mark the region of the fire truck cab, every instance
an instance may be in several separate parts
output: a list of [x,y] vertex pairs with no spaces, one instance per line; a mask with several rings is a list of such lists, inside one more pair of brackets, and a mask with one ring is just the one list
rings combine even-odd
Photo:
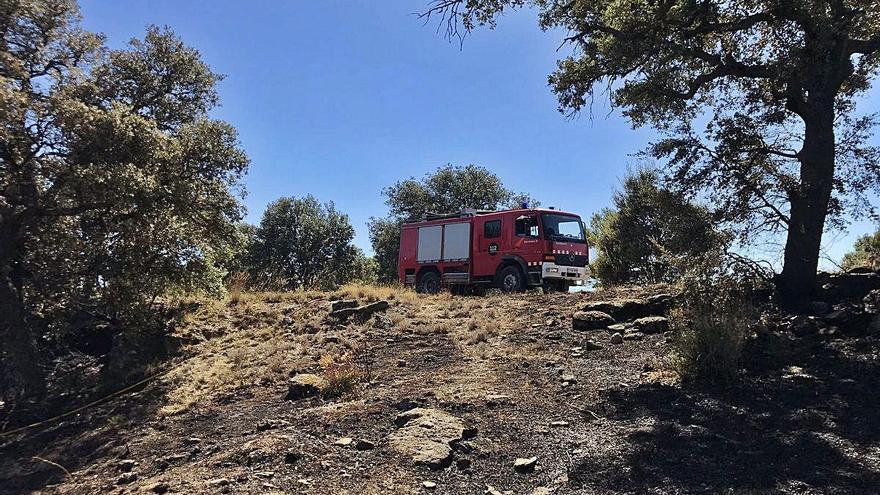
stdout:
[[455,291],[473,288],[497,287],[508,292],[520,291],[529,287],[540,286],[550,289],[567,290],[570,285],[583,285],[590,277],[588,246],[583,222],[578,215],[553,209],[523,209],[488,211],[465,210],[459,213],[442,215],[428,215],[424,220],[402,225],[398,266],[399,280],[420,292],[436,293],[446,286]]

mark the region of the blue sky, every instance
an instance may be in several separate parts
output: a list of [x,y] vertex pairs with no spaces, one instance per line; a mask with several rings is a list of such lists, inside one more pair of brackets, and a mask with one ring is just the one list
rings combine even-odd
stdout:
[[[219,87],[223,106],[213,114],[235,125],[252,163],[246,180],[248,221],[257,223],[266,205],[279,197],[312,194],[322,201],[334,201],[339,209],[349,215],[356,230],[356,244],[368,251],[367,218],[386,215],[381,189],[410,175],[419,177],[445,163],[482,165],[499,175],[510,188],[532,194],[544,203],[588,216],[610,203],[611,192],[618,186],[631,156],[655,136],[649,129],[633,130],[622,116],[597,103],[593,114],[569,121],[556,110],[557,103],[546,83],[558,57],[559,34],[540,32],[533,12],[521,12],[504,17],[495,31],[479,30],[468,37],[462,47],[445,39],[433,23],[425,25],[412,14],[423,8],[429,0],[232,1],[228,0],[80,0],[85,28],[106,34],[110,45],[118,48],[133,37],[142,36],[147,24],[168,25],[201,53],[211,68],[227,76]],[[854,224],[848,234],[828,235],[827,252],[834,259],[850,248],[854,237],[874,229],[868,221]],[[879,110],[874,97],[862,110]]]

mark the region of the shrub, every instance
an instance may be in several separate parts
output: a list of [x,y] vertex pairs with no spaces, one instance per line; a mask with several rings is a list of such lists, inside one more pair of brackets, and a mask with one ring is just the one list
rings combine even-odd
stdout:
[[750,301],[751,285],[732,265],[711,263],[708,257],[693,264],[694,268],[686,273],[681,282],[682,292],[680,303],[671,315],[673,329],[677,332],[673,345],[672,365],[684,381],[723,386],[731,384],[736,379],[740,366],[744,344],[749,334],[755,311]]
[[355,350],[339,355],[326,354],[320,358],[319,363],[323,369],[323,375],[328,384],[322,389],[322,394],[328,398],[337,398],[352,392],[358,384],[369,379],[369,372],[363,360],[359,350]]

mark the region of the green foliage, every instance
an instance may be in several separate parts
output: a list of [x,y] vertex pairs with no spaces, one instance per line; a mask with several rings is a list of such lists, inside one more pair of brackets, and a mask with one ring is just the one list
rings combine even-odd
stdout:
[[735,381],[740,370],[743,348],[755,318],[755,311],[750,303],[751,283],[750,275],[742,272],[741,267],[725,262],[717,251],[699,258],[691,259],[687,267],[681,267],[685,273],[681,280],[681,293],[677,307],[672,314],[672,326],[676,332],[671,363],[684,381],[725,387]]
[[397,270],[398,266],[399,246],[402,221],[390,218],[382,219],[371,217],[367,225],[371,244],[374,252],[377,265],[377,281],[384,283],[394,282],[398,280]]
[[673,260],[677,258],[697,257],[726,244],[726,236],[714,228],[711,216],[706,208],[689,202],[674,192],[660,186],[658,172],[648,169],[641,169],[629,174],[624,180],[622,189],[613,195],[614,209],[605,208],[592,217],[589,235],[590,244],[599,251],[592,265],[594,275],[604,284],[674,282],[681,274]]
[[220,79],[193,50],[167,29],[149,28],[143,40],[132,40],[124,50],[106,50],[102,37],[81,30],[75,2],[64,0],[9,0],[0,5],[0,279],[0,339],[16,344],[0,357],[0,374],[27,375],[26,382],[38,381],[38,342],[47,331],[61,332],[75,319],[83,326],[98,320],[119,321],[145,312],[155,297],[174,292],[221,291],[222,263],[231,254],[236,222],[241,218],[240,181],[249,163],[230,124],[209,118],[208,111],[217,104],[216,82]]
[[338,212],[332,202],[321,204],[311,195],[301,198],[283,197],[268,206],[255,233],[254,241],[249,251],[251,280],[254,287],[262,290],[273,289],[293,289],[334,288],[352,278],[354,272],[353,267],[357,262],[357,276],[366,276],[366,264],[358,259],[363,256],[351,243],[355,234],[347,215]]
[[352,255],[351,268],[349,273],[345,278],[345,282],[353,282],[370,285],[379,283],[379,275],[380,267],[379,263],[375,257],[366,256],[360,248],[352,247]]
[[815,281],[823,230],[840,226],[847,212],[857,216],[871,213],[880,183],[880,148],[868,144],[877,117],[856,115],[856,105],[880,69],[880,25],[876,0],[831,1],[725,0],[687,1],[591,0],[564,2],[541,0],[451,0],[434,2],[423,15],[448,21],[447,35],[458,34],[457,27],[492,26],[505,11],[531,5],[539,10],[541,28],[552,33],[564,32],[571,50],[548,79],[563,113],[573,114],[590,108],[597,89],[623,110],[634,126],[651,125],[663,135],[644,152],[667,162],[676,188],[688,194],[706,193],[717,217],[738,228],[742,240],[754,242],[757,235],[787,234],[779,289],[787,304],[799,304]]
[[[505,188],[500,178],[485,168],[474,165],[458,166],[447,164],[419,180],[412,178],[398,182],[383,191],[392,216],[408,220],[421,218],[428,213],[450,213],[469,208],[480,210],[492,210],[512,206],[514,202],[529,201],[528,195],[516,194]],[[537,202],[531,200],[529,206],[537,206]]]
[[880,229],[872,235],[865,235],[858,238],[854,245],[853,251],[844,255],[842,265],[845,270],[848,270],[860,267],[868,267],[876,270],[880,270]]
[[513,192],[504,186],[500,178],[485,168],[474,165],[458,166],[447,164],[428,174],[421,180],[411,178],[398,182],[383,191],[392,216],[384,219],[371,218],[368,224],[372,246],[379,266],[379,281],[386,282],[398,280],[397,265],[399,249],[400,227],[403,222],[419,219],[430,213],[448,213],[460,211],[464,209],[493,210],[505,208],[519,208],[524,201],[531,207],[537,207],[540,203],[526,194]]

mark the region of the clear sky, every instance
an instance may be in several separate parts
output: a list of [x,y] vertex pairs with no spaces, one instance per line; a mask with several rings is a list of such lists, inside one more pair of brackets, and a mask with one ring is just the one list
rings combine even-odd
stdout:
[[[627,162],[655,136],[649,129],[632,130],[624,118],[598,103],[592,113],[569,121],[556,110],[557,102],[547,86],[547,77],[564,51],[557,51],[561,35],[539,31],[535,14],[527,11],[505,16],[495,31],[479,30],[467,38],[463,46],[445,39],[434,21],[426,26],[412,14],[427,6],[428,0],[231,1],[227,0],[80,0],[85,28],[106,34],[111,47],[120,47],[132,37],[142,36],[147,24],[168,25],[190,45],[197,48],[214,71],[227,75],[219,87],[223,106],[213,114],[235,125],[252,163],[246,179],[248,222],[257,223],[266,205],[279,197],[311,194],[348,214],[357,232],[355,243],[370,252],[366,220],[387,214],[380,190],[402,178],[420,177],[446,163],[482,165],[499,175],[510,188],[533,195],[544,203],[588,216],[610,203],[610,195],[626,171]],[[869,222],[854,223],[849,233],[827,237],[827,254],[837,259],[851,247],[854,237],[874,229]],[[862,110],[880,111],[876,90]]]

